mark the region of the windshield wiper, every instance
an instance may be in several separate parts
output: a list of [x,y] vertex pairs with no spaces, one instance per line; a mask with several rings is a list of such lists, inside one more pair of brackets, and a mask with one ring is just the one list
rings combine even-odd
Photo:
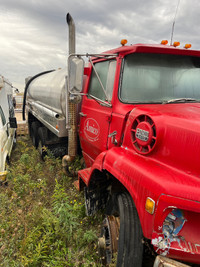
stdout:
[[166,101],[163,101],[163,104],[175,103],[179,103],[194,102],[200,102],[200,100],[195,99],[191,98],[179,98],[175,99],[171,99]]

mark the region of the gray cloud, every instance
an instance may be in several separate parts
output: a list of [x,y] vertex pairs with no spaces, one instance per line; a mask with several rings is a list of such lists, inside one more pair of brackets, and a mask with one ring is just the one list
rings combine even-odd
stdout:
[[[0,54],[1,66],[0,73],[10,80],[14,86],[18,87],[22,90],[24,86],[24,78],[42,71],[65,66],[66,62],[68,32],[65,18],[67,12],[70,12],[74,19],[76,24],[77,36],[77,52],[83,53],[88,52],[101,52],[119,46],[121,38],[127,38],[130,43],[159,43],[163,39],[170,39],[172,23],[174,18],[176,7],[178,1],[160,0],[126,0],[122,1],[118,0],[103,0],[99,1],[87,0],[83,1],[77,0],[70,1],[34,0],[1,0],[0,5],[0,27],[1,31],[0,38]],[[191,1],[181,0],[176,21],[174,35],[174,40],[180,41],[182,44],[191,43],[194,49],[199,49],[199,35],[200,23],[198,11],[200,8],[200,2],[196,0]]]

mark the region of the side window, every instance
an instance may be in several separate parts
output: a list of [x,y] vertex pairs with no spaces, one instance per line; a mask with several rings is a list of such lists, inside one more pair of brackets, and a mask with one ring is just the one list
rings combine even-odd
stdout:
[[[95,67],[95,69],[98,74],[102,84],[105,90],[108,97],[108,101],[111,101],[112,97],[113,88],[114,82],[115,73],[116,65],[116,61],[114,60],[110,61],[107,61],[99,62],[94,65]],[[99,99],[104,100],[106,99],[106,97],[98,79],[96,74],[94,70],[92,72],[91,79],[89,87],[89,91],[88,93],[93,96],[94,96]]]
[[3,127],[6,123],[6,121],[5,116],[1,107],[0,108],[0,116],[2,121]]

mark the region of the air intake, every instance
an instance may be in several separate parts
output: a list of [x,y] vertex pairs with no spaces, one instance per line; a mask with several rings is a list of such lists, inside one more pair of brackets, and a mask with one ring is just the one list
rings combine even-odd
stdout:
[[132,125],[131,133],[131,137],[134,149],[139,153],[142,154],[147,154],[151,152],[154,148],[156,143],[157,136],[156,138],[156,129],[155,124],[151,118],[149,116],[145,115],[139,115],[134,121]]

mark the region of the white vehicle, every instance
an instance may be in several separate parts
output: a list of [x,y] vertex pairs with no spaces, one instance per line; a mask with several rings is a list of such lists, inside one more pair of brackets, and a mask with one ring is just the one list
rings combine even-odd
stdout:
[[9,161],[9,158],[12,150],[13,144],[16,140],[16,132],[17,124],[16,119],[14,113],[13,96],[12,87],[11,83],[2,76],[0,74],[0,182],[4,181],[7,173],[5,169],[6,163],[6,161]]

